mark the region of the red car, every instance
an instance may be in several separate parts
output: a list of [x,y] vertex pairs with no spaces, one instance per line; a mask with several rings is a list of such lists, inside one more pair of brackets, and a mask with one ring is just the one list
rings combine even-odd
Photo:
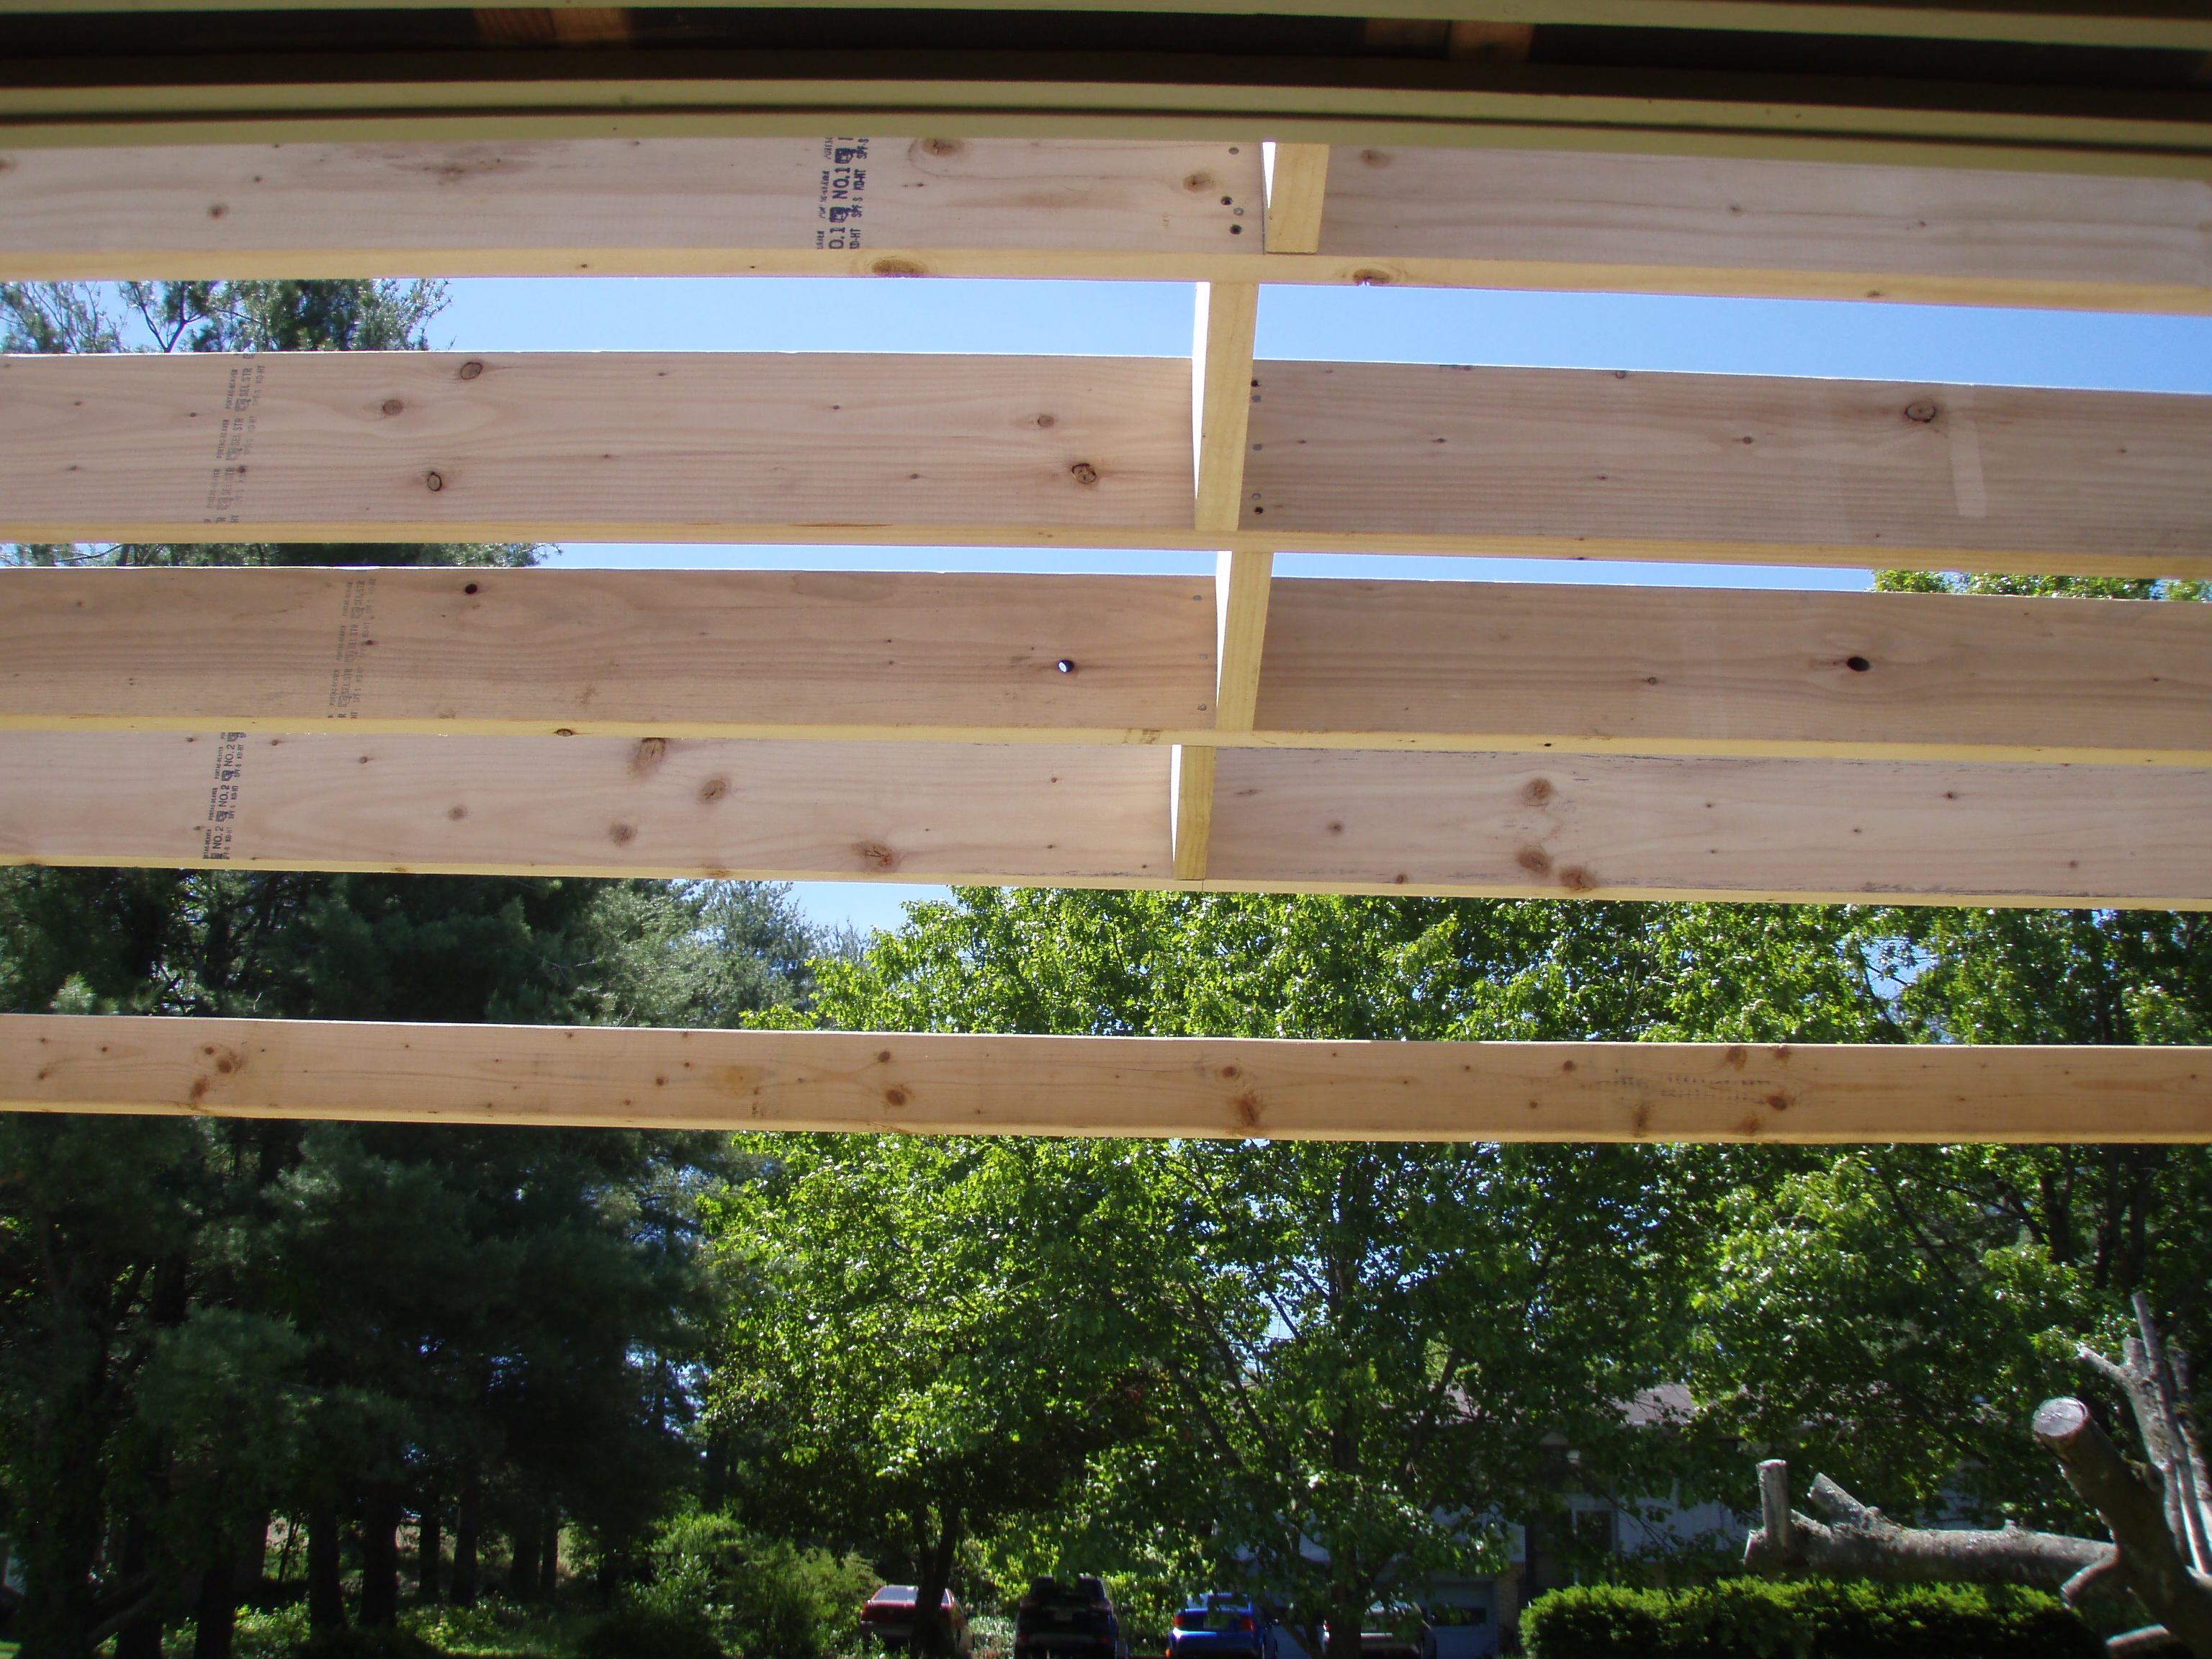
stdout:
[[[915,1620],[917,1586],[885,1584],[867,1600],[860,1612],[860,1632],[864,1644],[869,1637],[874,1637],[889,1651],[903,1650],[911,1640]],[[967,1613],[947,1589],[940,1605],[951,1636],[952,1651],[962,1659],[969,1659],[974,1648]]]

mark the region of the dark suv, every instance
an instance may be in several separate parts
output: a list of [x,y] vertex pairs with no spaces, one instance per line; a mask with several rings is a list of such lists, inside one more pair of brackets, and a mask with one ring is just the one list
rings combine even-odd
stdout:
[[1080,1576],[1070,1581],[1034,1579],[1017,1608],[1012,1659],[1128,1659],[1128,1641],[1101,1578]]

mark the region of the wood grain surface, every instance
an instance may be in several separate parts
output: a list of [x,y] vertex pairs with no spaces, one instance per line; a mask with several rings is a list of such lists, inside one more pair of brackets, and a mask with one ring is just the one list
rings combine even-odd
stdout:
[[1940,562],[1957,552],[2124,557],[2150,571],[2212,556],[2212,398],[1734,376],[1270,361],[1256,363],[1243,527],[1294,547],[1304,532],[1503,538],[1862,549],[1869,562]]
[[762,254],[796,254],[824,270],[894,275],[948,250],[1257,258],[1264,207],[1260,144],[994,138],[698,137],[155,145],[10,149],[0,173],[0,273],[27,279],[404,274],[627,273],[645,270],[745,273]]
[[1167,884],[1169,751],[1156,748],[720,742],[585,738],[526,743],[494,738],[0,732],[0,863],[173,866],[198,865],[314,869],[659,877],[713,876],[1006,882],[1024,884]]
[[1172,887],[1171,757],[1215,757],[1206,886],[1227,890],[2212,908],[2212,770],[1244,749],[720,741],[15,732],[0,735],[0,863],[167,867],[199,865],[500,873],[929,881],[1103,887]]
[[1407,891],[1527,896],[2070,905],[2212,908],[2212,770],[1771,760],[1685,759],[1220,749],[1208,880],[1226,887],[1372,892]]
[[[1504,285],[1613,288],[1937,302],[2185,311],[2212,309],[2212,182],[2201,179],[2094,179],[2078,175],[1702,156],[1609,155],[1535,149],[1352,146],[1334,151],[1320,252],[1372,261],[1382,280],[1414,280],[1421,261],[1494,261]],[[1415,262],[1401,279],[1392,261]]]
[[651,526],[665,539],[711,539],[729,527],[773,521],[808,525],[853,541],[893,524],[1187,530],[1193,513],[1188,365],[1181,360],[910,355],[298,353],[0,358],[0,535],[25,540],[215,538],[408,539],[434,526],[443,539],[620,538],[623,527]]
[[0,1109],[673,1128],[1456,1141],[2203,1141],[2212,1139],[2212,1051],[2202,1048],[1332,1042],[1250,1039],[939,1035],[362,1024],[100,1016],[0,1015]]

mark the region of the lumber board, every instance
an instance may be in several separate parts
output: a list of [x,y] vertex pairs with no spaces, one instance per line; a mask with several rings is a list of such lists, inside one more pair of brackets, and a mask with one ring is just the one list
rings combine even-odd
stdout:
[[1175,256],[1248,263],[1262,252],[1263,188],[1260,144],[925,137],[693,137],[161,146],[11,149],[0,167],[0,271],[20,279],[407,274],[726,272],[814,267],[839,273],[904,275],[995,253],[1124,255],[1173,264]]
[[1189,527],[1192,495],[1186,367],[1176,360],[936,355],[298,353],[0,358],[0,463],[9,479],[0,534],[13,539],[548,539],[562,535],[708,540],[746,524],[801,524],[849,542],[894,523],[975,526],[989,540],[1042,526],[1074,534]]
[[2212,307],[2212,179],[2179,178],[2094,179],[2081,175],[1703,156],[1381,145],[1338,147],[1333,154],[1322,256],[1367,261],[1374,282],[1476,281],[1486,264],[1497,285],[2097,309],[2202,311]]
[[2212,605],[2134,601],[1267,578],[1267,555],[1236,551],[1214,577],[444,568],[0,568],[0,728],[67,732],[346,731],[392,734],[1146,744],[2212,766]]
[[0,734],[0,863],[661,877],[785,877],[1058,884],[1105,878],[1116,884],[1164,884],[1170,860],[1164,801],[1170,757],[1159,748],[830,744],[582,738],[528,744],[501,738],[210,734]]
[[1200,533],[1224,534],[1237,530],[1253,384],[1253,360],[1259,289],[1251,283],[1200,283],[1195,290],[1191,422],[1194,478],[1194,525]]
[[1824,550],[1857,547],[1862,561],[1893,563],[2098,557],[2179,574],[2212,556],[2212,398],[1745,376],[1267,361],[1256,364],[1242,527],[1282,547],[1379,543],[1395,536],[1627,544]]
[[[799,137],[551,137],[481,131],[440,142],[404,136],[272,143],[82,142],[97,129],[70,129],[39,145],[20,131],[0,158],[0,279],[33,280],[394,275],[773,274],[1069,276],[1591,289],[2179,312],[2212,309],[2212,179],[2005,171],[2003,158],[1960,156],[1945,167],[1517,149],[1506,133],[1481,147],[1366,144],[1279,143],[1268,235],[1255,234],[1261,147],[1255,143],[1001,137],[842,140]],[[862,220],[829,223],[841,186],[835,158],[866,143]],[[1319,242],[1325,185],[1331,234]]]
[[1929,95],[1850,77],[1551,67],[1486,71],[1474,85],[1462,66],[1407,64],[1393,75],[1266,84],[1191,78],[1188,60],[1173,57],[1112,64],[1127,79],[1071,81],[1060,58],[951,52],[885,53],[790,65],[846,73],[641,75],[632,53],[566,57],[551,81],[522,72],[486,76],[483,53],[403,59],[349,79],[286,80],[286,63],[252,57],[196,59],[190,82],[156,72],[67,84],[0,88],[0,127],[13,149],[104,147],[119,143],[477,143],[580,137],[819,137],[830,121],[855,131],[931,129],[968,137],[1243,144],[1270,135],[1280,142],[1511,148],[1721,156],[2127,177],[2212,178],[2212,131],[2194,94],[2128,89],[2024,88],[2009,97]]
[[1216,773],[1216,757],[1213,746],[1180,744],[1172,749],[1169,787],[1173,873],[1179,882],[1199,882],[1206,875]]
[[1190,367],[1180,359],[753,354],[403,354],[0,357],[0,538],[22,541],[590,539],[1232,548],[1869,563],[2185,576],[2212,573],[2212,398],[1582,371],[1271,362],[1254,366],[1241,529],[1214,536],[1194,525]]
[[2115,906],[2198,910],[2212,908],[2212,859],[2202,828],[2212,817],[2212,771],[1996,765],[1226,749],[1218,751],[1208,881],[1230,889],[1470,894],[1511,896]]
[[268,569],[0,569],[0,727],[89,730],[311,732],[331,727],[380,733],[791,738],[1146,743],[1168,731],[1207,727],[1214,696],[1212,582],[1201,577],[769,571],[273,568]]
[[2212,1139],[2212,1051],[2203,1048],[1559,1042],[1426,1042],[515,1026],[19,1014],[0,1016],[0,1110],[717,1130],[1428,1141],[1766,1142],[2201,1142]]
[[[1149,746],[896,744],[584,738],[527,744],[499,738],[319,735],[0,732],[0,863],[956,882],[1087,887],[1173,887],[1170,751]],[[2212,771],[2193,769],[1189,748],[1214,764],[1206,888],[1526,896],[2212,908]]]
[[1275,144],[1266,179],[1267,196],[1267,246],[1269,252],[1305,254],[1317,252],[1328,184],[1331,151],[1326,144]]
[[2187,603],[1890,592],[1838,593],[1278,578],[1268,606],[1255,724],[1273,745],[1389,747],[1689,756],[2212,765],[2212,605]]

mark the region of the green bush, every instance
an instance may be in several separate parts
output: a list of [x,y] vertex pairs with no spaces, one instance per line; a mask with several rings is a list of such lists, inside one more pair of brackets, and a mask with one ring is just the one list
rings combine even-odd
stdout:
[[295,1650],[301,1659],[446,1659],[441,1650],[425,1640],[394,1626],[369,1627],[350,1626],[312,1633]]
[[[865,1561],[752,1536],[727,1516],[696,1511],[678,1516],[663,1525],[650,1552],[652,1578],[629,1595],[631,1607],[672,1621],[689,1620],[708,1631],[724,1650],[741,1659],[817,1659],[851,1644],[863,1602],[881,1581]],[[612,1652],[589,1659],[628,1659]]]
[[2053,1595],[2024,1589],[1946,1584],[1898,1585],[1817,1581],[1780,1583],[1741,1578],[1675,1591],[1600,1584],[1553,1591],[1534,1601],[1522,1615],[1522,1633],[1528,1659],[2099,1659],[2104,1644]]
[[673,1614],[632,1605],[618,1609],[596,1622],[578,1644],[579,1659],[729,1659],[704,1616]]

